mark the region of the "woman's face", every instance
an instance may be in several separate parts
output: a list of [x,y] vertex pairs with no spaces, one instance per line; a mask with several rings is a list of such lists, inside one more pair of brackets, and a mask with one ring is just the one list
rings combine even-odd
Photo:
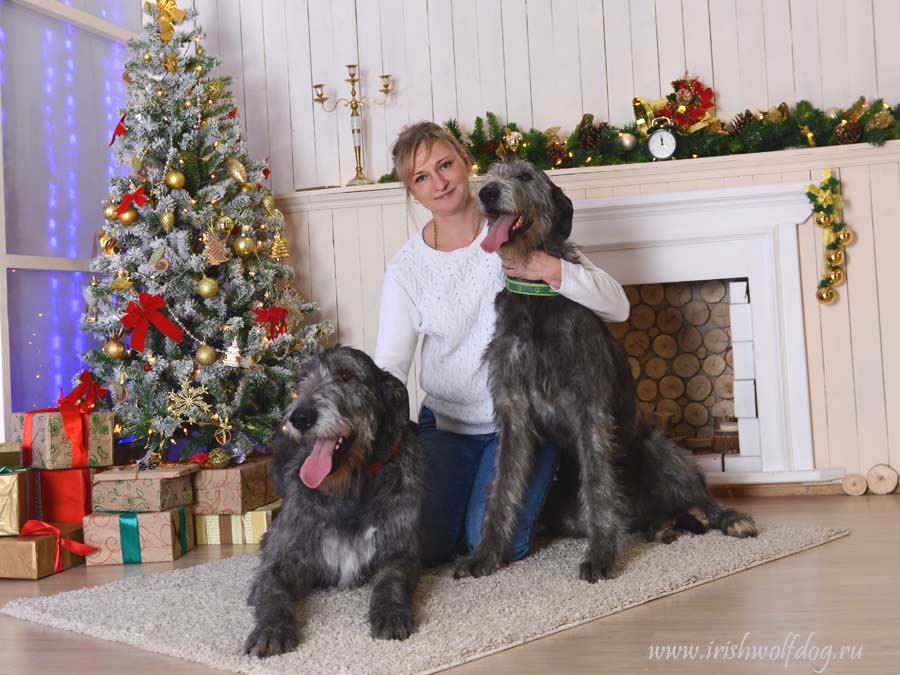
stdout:
[[442,142],[436,142],[430,147],[421,144],[415,153],[413,173],[408,187],[413,196],[426,208],[436,215],[444,215],[456,213],[465,208],[470,198],[468,181],[469,175],[469,167],[453,148]]

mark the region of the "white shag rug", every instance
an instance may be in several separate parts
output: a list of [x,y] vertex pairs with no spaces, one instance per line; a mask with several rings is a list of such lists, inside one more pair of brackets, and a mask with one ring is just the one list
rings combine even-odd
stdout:
[[424,575],[417,596],[418,632],[404,643],[371,640],[367,620],[369,588],[315,593],[305,604],[302,613],[301,644],[296,652],[263,660],[242,656],[241,647],[252,626],[252,613],[245,603],[248,585],[259,557],[252,554],[173,571],[129,577],[109,584],[50,596],[13,600],[0,611],[15,617],[198,662],[224,670],[261,674],[310,672],[315,673],[419,674],[435,672],[786,556],[847,536],[847,530],[804,527],[764,526],[758,538],[739,540],[715,532],[702,536],[685,535],[671,545],[634,543],[624,555],[624,569],[616,579],[589,585],[576,577],[586,542],[566,539],[552,542],[523,561],[504,568],[489,578],[454,581],[447,566]]

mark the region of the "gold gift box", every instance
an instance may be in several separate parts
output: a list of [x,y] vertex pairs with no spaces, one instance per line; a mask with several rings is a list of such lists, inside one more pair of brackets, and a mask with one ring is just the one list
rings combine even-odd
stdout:
[[19,468],[10,470],[6,467],[4,472],[0,474],[0,536],[18,535],[25,522],[32,517],[34,486],[32,470],[28,468]]
[[263,536],[269,529],[282,504],[280,500],[243,514],[227,515],[195,515],[195,531],[198,545],[245,544],[258,544]]

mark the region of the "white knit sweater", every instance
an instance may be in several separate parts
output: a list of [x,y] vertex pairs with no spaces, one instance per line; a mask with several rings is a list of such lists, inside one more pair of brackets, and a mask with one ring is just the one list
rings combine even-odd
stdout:
[[[492,336],[495,321],[494,298],[505,285],[500,256],[483,252],[480,246],[489,229],[485,227],[468,247],[448,252],[437,251],[425,243],[421,229],[400,249],[386,267],[374,361],[406,383],[419,336],[423,335],[420,384],[426,395],[424,404],[435,412],[437,428],[464,434],[492,433],[495,429],[486,369],[481,364],[482,355]],[[562,279],[559,294],[589,308],[606,321],[623,321],[629,316],[629,303],[620,284],[579,253],[581,265],[562,261]]]

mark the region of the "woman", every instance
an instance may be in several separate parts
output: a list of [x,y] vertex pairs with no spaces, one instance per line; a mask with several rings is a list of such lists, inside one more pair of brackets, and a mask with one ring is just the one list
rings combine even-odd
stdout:
[[[426,458],[428,473],[423,519],[425,564],[436,565],[451,560],[461,539],[469,552],[479,543],[488,490],[493,474],[497,449],[492,402],[481,357],[494,331],[494,298],[504,285],[504,275],[549,283],[560,294],[590,309],[607,321],[624,321],[630,307],[621,285],[582,256],[579,266],[539,252],[520,262],[484,252],[479,245],[489,229],[468,186],[472,163],[467,152],[453,135],[434,123],[421,122],[402,130],[392,150],[396,172],[412,197],[430,211],[433,218],[406,243],[388,264],[383,286],[375,362],[406,383],[419,335],[423,335],[420,382],[426,396],[419,415],[418,441]],[[557,450],[548,446],[541,450],[506,561],[518,560],[528,555],[539,514],[557,468]]]

